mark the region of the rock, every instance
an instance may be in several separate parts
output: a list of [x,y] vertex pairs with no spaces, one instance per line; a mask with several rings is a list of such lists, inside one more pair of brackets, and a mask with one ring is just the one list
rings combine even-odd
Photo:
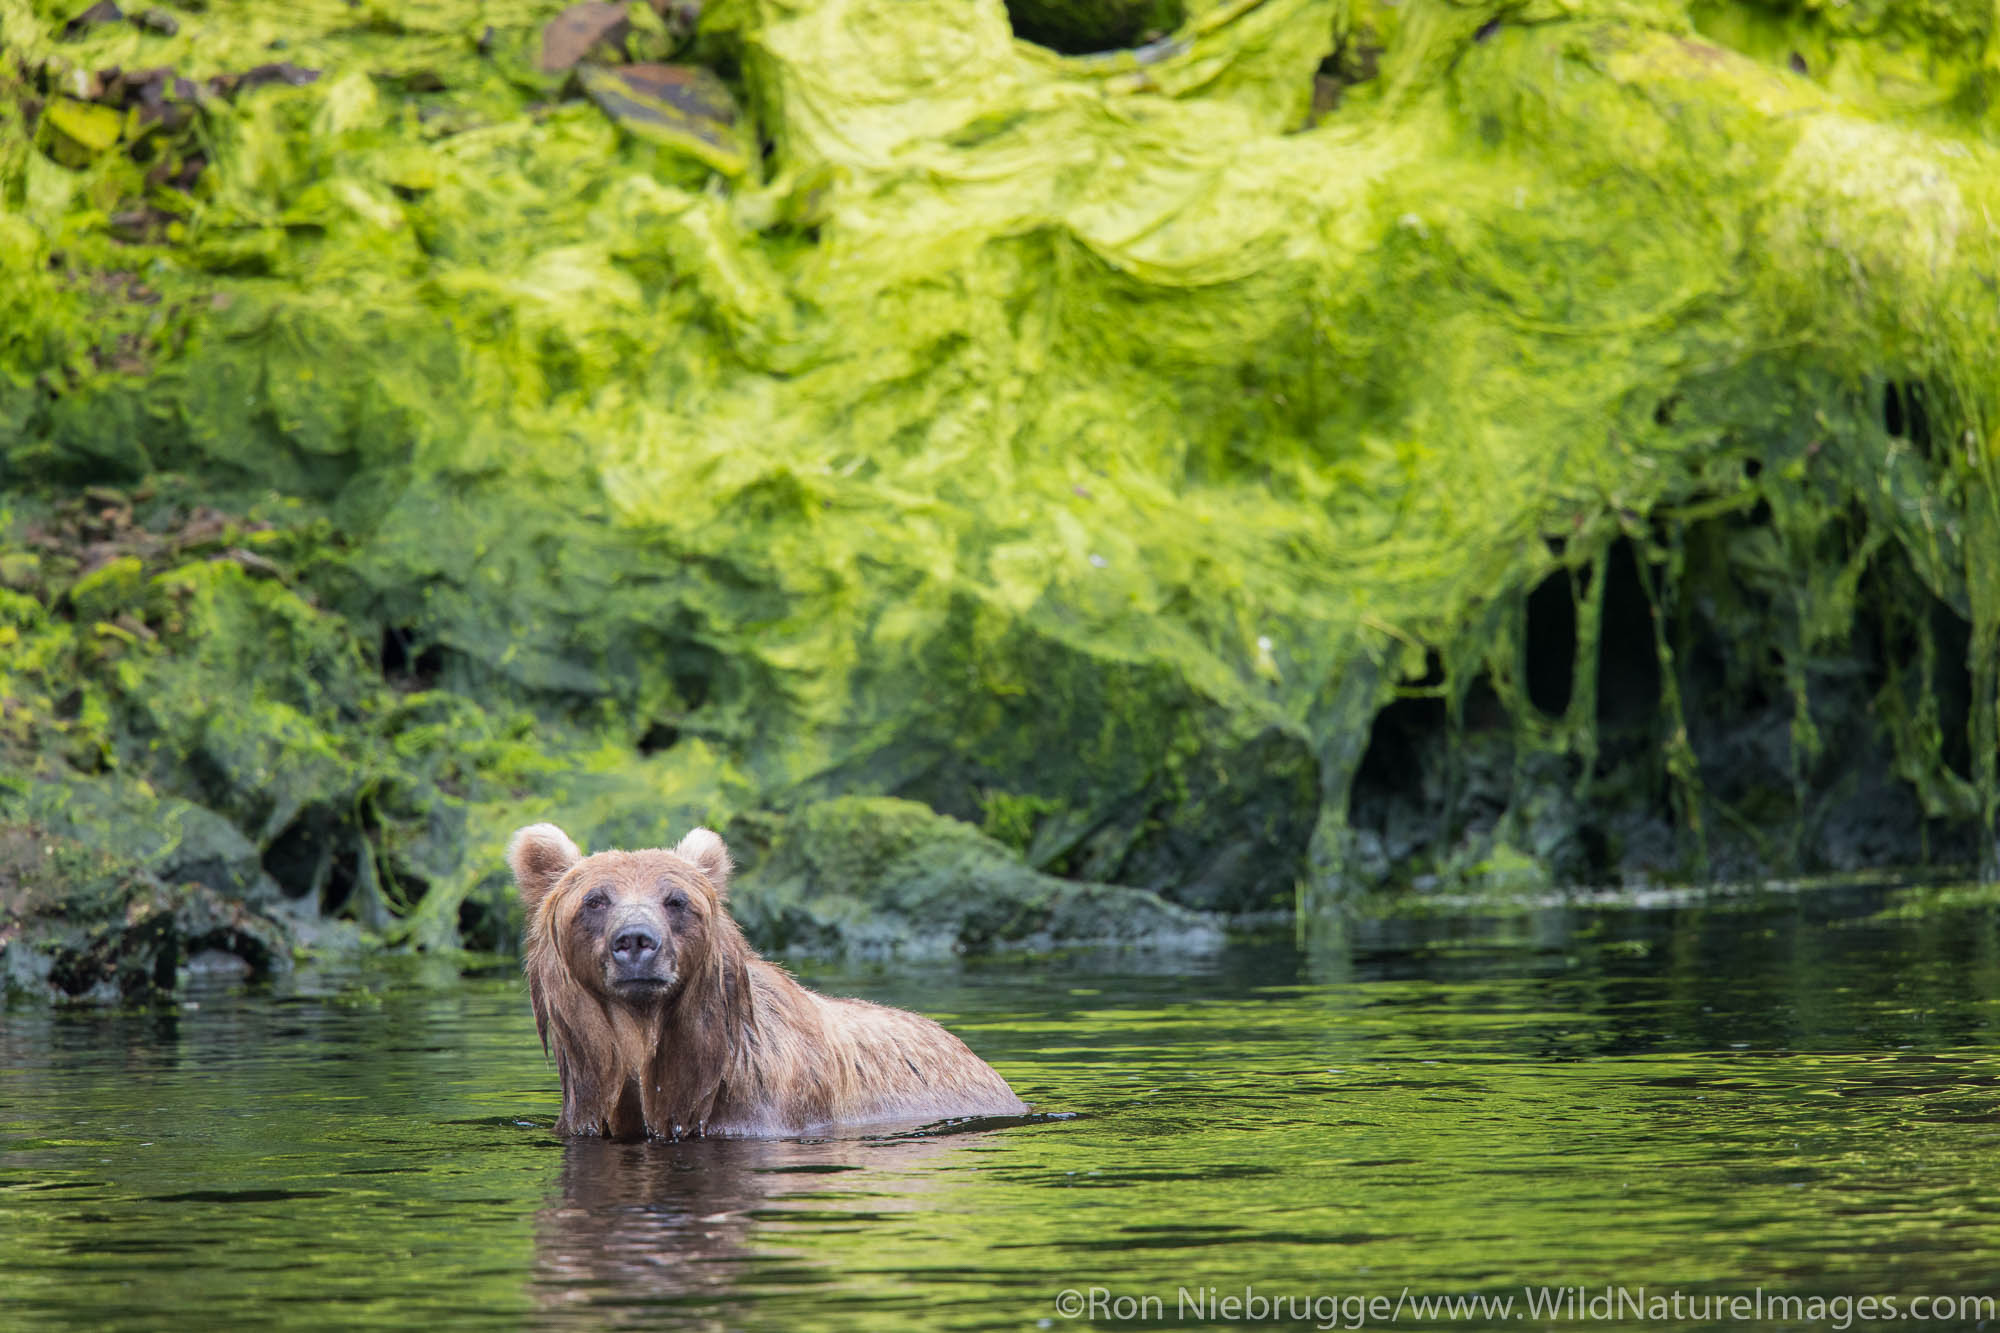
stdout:
[[321,76],[321,70],[301,67],[289,61],[282,61],[258,65],[238,75],[226,75],[217,77],[228,81],[227,90],[231,93],[276,83],[292,87],[304,87],[316,82]]
[[739,176],[748,168],[748,154],[737,127],[738,109],[726,85],[710,70],[692,65],[638,64],[621,67],[583,66],[577,71],[583,86],[593,101],[624,129],[638,137],[687,153],[728,176]]
[[217,895],[219,900],[239,902],[262,909],[278,901],[279,889],[262,868],[258,847],[216,811],[181,798],[163,797],[114,778],[60,786],[45,784],[20,809],[32,822],[30,826],[62,844],[108,849],[136,875],[167,885],[195,884]]
[[10,993],[85,1003],[144,1002],[171,993],[185,959],[207,955],[211,969],[220,954],[236,960],[230,967],[253,978],[290,966],[288,935],[275,921],[201,884],[170,885],[132,861],[30,825],[0,824],[0,988]]
[[102,71],[103,90],[99,98],[108,105],[126,108],[139,107],[141,125],[159,124],[171,132],[184,128],[199,107],[200,91],[192,81],[179,76],[173,68],[163,66],[144,70]]
[[1034,871],[1003,845],[918,803],[887,798],[847,798],[811,804],[787,815],[748,818],[730,830],[731,846],[745,861],[731,901],[732,912],[758,948],[798,952],[966,953],[1086,943],[1200,949],[1221,943],[1216,922],[1139,889],[1058,879]]
[[98,0],[65,24],[62,31],[65,38],[75,38],[94,26],[122,22],[126,17],[124,11],[112,0]]
[[572,69],[600,48],[617,52],[631,32],[630,21],[624,5],[602,0],[584,0],[569,7],[547,23],[543,29],[539,65],[544,72],[555,73]]
[[188,956],[182,965],[182,971],[190,977],[223,978],[234,980],[248,980],[256,974],[250,961],[237,954],[214,948],[204,948]]
[[79,161],[104,153],[118,142],[124,126],[124,117],[109,107],[75,101],[67,98],[55,98],[44,111],[44,119],[62,137],[63,145],[58,151]]

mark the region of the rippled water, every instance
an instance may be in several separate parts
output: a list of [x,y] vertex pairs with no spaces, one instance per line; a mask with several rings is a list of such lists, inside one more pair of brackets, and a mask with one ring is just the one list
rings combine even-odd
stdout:
[[[298,977],[268,992],[208,990],[177,1011],[118,1015],[15,1008],[0,1018],[0,1326],[692,1326],[821,1329],[1266,1325],[1302,1313],[1327,1326],[1441,1326],[1411,1302],[1453,1293],[1515,1298],[1517,1309],[1455,1324],[1585,1327],[1589,1319],[1529,1318],[1524,1287],[1584,1286],[1585,1294],[1874,1298],[2000,1297],[2000,917],[1932,894],[1846,891],[1653,913],[1554,911],[1502,920],[1367,923],[1322,931],[1309,948],[1267,939],[1197,960],[1120,955],[876,970],[807,969],[812,984],[937,1014],[987,1056],[1047,1118],[962,1132],[793,1142],[618,1146],[553,1138],[558,1089],[511,971],[464,979],[437,967]],[[1248,1290],[1284,1309],[1202,1307]],[[1691,1304],[1680,1323],[1745,1324]],[[1063,1292],[1081,1292],[1084,1319],[1057,1308]]]

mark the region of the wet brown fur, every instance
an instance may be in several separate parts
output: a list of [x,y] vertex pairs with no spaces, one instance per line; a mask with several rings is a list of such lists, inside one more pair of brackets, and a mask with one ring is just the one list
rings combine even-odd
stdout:
[[[697,828],[673,850],[611,851],[584,858],[559,828],[543,823],[517,831],[507,851],[527,915],[525,965],[539,1031],[557,1065],[564,1093],[558,1133],[615,1137],[780,1136],[831,1126],[1022,1112],[1025,1108],[995,1071],[935,1022],[904,1010],[812,992],[750,949],[725,907],[731,862],[719,836]],[[661,967],[672,975],[658,990],[634,994],[615,985],[605,919],[619,911],[664,923]]]

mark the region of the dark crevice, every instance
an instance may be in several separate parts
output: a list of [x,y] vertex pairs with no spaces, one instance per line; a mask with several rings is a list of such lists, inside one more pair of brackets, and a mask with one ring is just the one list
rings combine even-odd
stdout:
[[713,681],[720,666],[719,657],[710,651],[691,652],[684,649],[671,674],[671,683],[682,705],[690,712],[701,708],[708,702]]
[[1526,604],[1525,661],[1526,687],[1530,703],[1547,717],[1560,718],[1567,712],[1573,692],[1577,626],[1575,594],[1569,572],[1565,568],[1548,576],[1530,593]]
[[268,845],[261,858],[262,866],[289,898],[298,899],[316,894],[324,884],[329,868],[331,840],[335,831],[335,822],[321,809],[316,808],[300,814]]
[[434,643],[425,643],[415,630],[407,627],[385,626],[382,635],[379,657],[380,670],[385,678],[425,688],[434,684],[443,667],[442,649]]
[[[1564,717],[1585,681],[1575,677],[1581,612],[1595,604],[1600,620],[1595,649],[1596,753],[1587,773],[1566,757],[1521,750],[1500,702],[1477,679],[1464,689],[1460,726],[1451,724],[1439,662],[1375,717],[1348,795],[1349,871],[1359,884],[1421,888],[1480,873],[1492,849],[1504,844],[1530,856],[1558,883],[1699,873],[1724,879],[1973,863],[1980,835],[1963,814],[1931,817],[1905,767],[1911,762],[1952,779],[1934,790],[1940,800],[1961,802],[1972,778],[1970,628],[1962,611],[1930,589],[1895,545],[1874,554],[1861,577],[1848,633],[1801,644],[1806,612],[1781,560],[1838,565],[1856,558],[1869,522],[1859,510],[1834,516],[1810,534],[1779,535],[1768,505],[1753,510],[1660,529],[1655,537],[1675,558],[1649,563],[1638,541],[1617,539],[1594,564],[1551,574],[1523,596],[1523,694],[1542,715]],[[1681,727],[1668,715],[1660,642],[1667,644]],[[1898,391],[1901,428],[1916,429],[1911,397]],[[1668,768],[1677,751],[1689,762],[1680,773]]]
[[1081,55],[1132,48],[1165,36],[1177,29],[1186,17],[1182,0],[1006,0],[1006,7],[1015,36],[1064,55]]
[[493,903],[475,895],[465,899],[460,905],[457,917],[458,934],[461,946],[469,950],[498,953],[512,950],[516,944],[512,927],[504,912],[498,911]]
[[1932,602],[1931,625],[1937,660],[1930,686],[1939,706],[1939,723],[1942,741],[1941,760],[1959,777],[1968,782],[1974,781],[1969,723],[1973,684],[1969,656],[1971,640],[1971,624],[1942,601]]
[[1423,751],[1445,733],[1450,717],[1442,689],[1445,677],[1441,656],[1434,650],[1427,652],[1425,675],[1419,680],[1406,683],[1406,688],[1431,692],[1397,699],[1377,713],[1371,725],[1370,741],[1357,768],[1352,789],[1356,801],[1365,793],[1379,793],[1392,798],[1420,798],[1424,786]]
[[348,903],[358,882],[357,864],[351,847],[334,851],[330,857],[327,877],[323,885],[320,902],[322,912],[328,915],[336,914]]
[[[1331,53],[1324,58],[1315,72],[1309,125],[1318,123],[1339,108],[1347,89],[1372,80],[1377,76],[1382,48],[1371,30],[1365,29],[1343,36]],[[1482,120],[1482,133],[1491,143],[1498,144],[1504,132],[1496,117],[1487,117]]]
[[354,845],[350,839],[346,845],[333,849],[321,894],[320,907],[323,914],[330,916],[336,915],[349,905],[360,882],[360,865]]
[[1612,545],[1606,561],[1598,658],[1597,722],[1607,734],[1636,727],[1650,730],[1659,713],[1662,696],[1662,679],[1655,635],[1654,608],[1639,574],[1638,559],[1631,541],[1621,538]]
[[1926,460],[1931,457],[1933,443],[1923,387],[1920,383],[1890,381],[1884,384],[1882,413],[1885,432],[1891,437],[1906,439]]
[[1471,732],[1512,728],[1513,720],[1488,674],[1480,673],[1466,689],[1460,708],[1461,727],[1464,731]]
[[1378,712],[1371,726],[1369,742],[1353,779],[1354,804],[1374,798],[1421,799],[1424,789],[1423,755],[1432,741],[1446,733],[1447,710],[1442,698],[1407,698],[1397,700]]
[[348,901],[357,881],[352,850],[356,841],[353,823],[343,815],[325,806],[313,806],[301,812],[266,848],[260,862],[287,897],[296,900],[312,899],[323,913],[336,912]]

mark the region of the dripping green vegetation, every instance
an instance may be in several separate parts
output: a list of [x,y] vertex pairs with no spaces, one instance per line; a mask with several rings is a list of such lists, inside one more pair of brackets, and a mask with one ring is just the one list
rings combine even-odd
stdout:
[[499,856],[510,828],[554,817],[589,847],[657,844],[699,821],[723,830],[745,865],[735,910],[769,949],[983,952],[1106,940],[1194,948],[1231,920],[1496,896],[1911,869],[1973,882],[1994,865],[2000,593],[2000,171],[1995,18],[1990,4],[1202,0],[1003,5],[997,0],[761,0],[565,5],[550,0],[0,1],[0,970],[22,994],[143,998],[192,958],[265,972],[315,949],[510,950],[519,928]]

